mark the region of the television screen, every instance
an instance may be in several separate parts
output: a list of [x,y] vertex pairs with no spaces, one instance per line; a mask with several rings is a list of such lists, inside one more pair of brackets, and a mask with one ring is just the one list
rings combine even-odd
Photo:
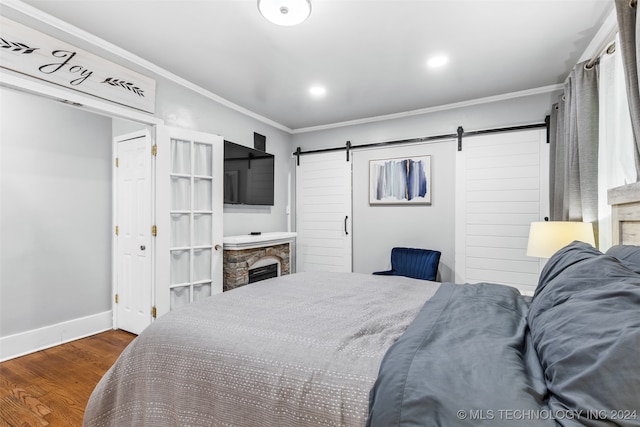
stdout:
[[262,205],[274,206],[274,155],[224,140],[224,204]]

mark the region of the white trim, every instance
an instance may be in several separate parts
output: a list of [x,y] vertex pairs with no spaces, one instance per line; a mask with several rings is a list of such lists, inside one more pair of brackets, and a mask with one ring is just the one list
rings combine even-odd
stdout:
[[297,232],[270,232],[257,235],[249,235],[229,236],[223,237],[223,244],[224,250],[241,250],[253,248],[258,248],[293,242],[297,236]]
[[104,312],[75,319],[48,326],[3,337],[0,338],[0,362],[38,351],[42,350],[83,338],[112,329],[112,312],[109,310]]
[[150,125],[159,125],[164,124],[164,120],[156,118],[152,115],[106,101],[84,94],[46,83],[5,70],[0,71],[0,85],[46,97],[56,101],[68,103],[87,111],[106,116],[126,119]]
[[563,89],[563,84],[556,84],[546,86],[498,95],[431,107],[403,112],[384,115],[336,123],[311,127],[294,129],[290,132],[294,134],[324,130],[381,121],[396,119],[412,116],[442,111],[495,102],[528,96],[552,92]]
[[[290,134],[296,134],[317,131],[407,117],[511,99],[550,92],[563,89],[563,84],[558,84],[460,102],[397,113],[303,128],[292,129],[238,105],[180,77],[121,48],[22,2],[17,0],[2,0],[3,3],[15,10],[92,44],[96,46],[144,68],[188,89],[200,94],[218,103]],[[579,62],[592,57],[598,53],[596,50],[611,32],[613,28],[617,29],[617,23],[614,8],[601,27],[583,54]]]
[[579,59],[577,63],[580,63],[591,59],[601,53],[602,49],[608,44],[615,40],[615,36],[618,32],[617,17],[615,7],[613,7],[612,10],[596,34]]
[[100,56],[3,16],[0,16],[3,41],[20,41],[20,47],[1,50],[0,55],[2,67],[73,90],[84,93],[122,105],[150,113],[155,113],[156,81],[152,78]]
[[118,154],[117,145],[117,141],[112,132],[112,136],[111,140],[112,146],[111,155],[112,159],[111,166],[111,193],[112,197],[111,236],[111,292],[110,296],[112,311],[112,327],[116,329],[118,324],[117,309],[117,305],[115,301],[115,298],[117,294],[118,258],[118,237],[115,232],[115,227],[117,226],[118,212],[118,205],[117,200],[118,176],[115,164]]
[[90,43],[96,46],[144,68],[188,89],[204,96],[222,105],[239,112],[264,123],[291,134],[303,133],[394,119],[476,105],[560,90],[564,87],[559,84],[466,101],[427,108],[330,124],[304,128],[292,129],[229,101],[158,66],[104,40],[22,2],[17,0],[2,0],[11,8],[22,13]]

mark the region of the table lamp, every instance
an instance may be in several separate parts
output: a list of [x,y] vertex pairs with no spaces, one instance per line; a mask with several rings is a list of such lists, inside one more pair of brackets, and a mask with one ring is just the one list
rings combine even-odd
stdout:
[[528,242],[527,252],[527,256],[543,258],[549,258],[560,249],[574,241],[581,241],[589,244],[595,246],[593,227],[592,223],[564,221],[545,221],[531,223]]

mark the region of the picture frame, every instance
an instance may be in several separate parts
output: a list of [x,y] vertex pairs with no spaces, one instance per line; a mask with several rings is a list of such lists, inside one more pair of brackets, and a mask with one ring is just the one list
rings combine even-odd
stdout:
[[431,190],[431,155],[373,160],[369,161],[369,205],[382,205],[431,204],[432,197]]

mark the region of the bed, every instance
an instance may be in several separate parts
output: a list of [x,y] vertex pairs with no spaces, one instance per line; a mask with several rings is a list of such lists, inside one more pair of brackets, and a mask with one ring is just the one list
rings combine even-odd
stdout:
[[577,241],[560,250],[547,262],[533,297],[523,296],[513,287],[487,283],[466,285],[351,273],[297,273],[242,287],[170,313],[157,320],[130,344],[94,390],[85,413],[84,426],[369,426],[373,427],[518,425],[537,426],[640,426],[640,237],[634,231],[640,220],[640,190],[609,193],[618,227],[616,244],[606,254]]
[[401,277],[385,278],[381,276],[316,272],[288,275],[243,286],[172,312],[158,319],[135,339],[101,381],[90,398],[84,420],[85,426],[291,426],[363,426],[367,416],[369,392],[377,376],[381,360],[387,348],[398,339],[426,300],[438,290],[440,284]]

